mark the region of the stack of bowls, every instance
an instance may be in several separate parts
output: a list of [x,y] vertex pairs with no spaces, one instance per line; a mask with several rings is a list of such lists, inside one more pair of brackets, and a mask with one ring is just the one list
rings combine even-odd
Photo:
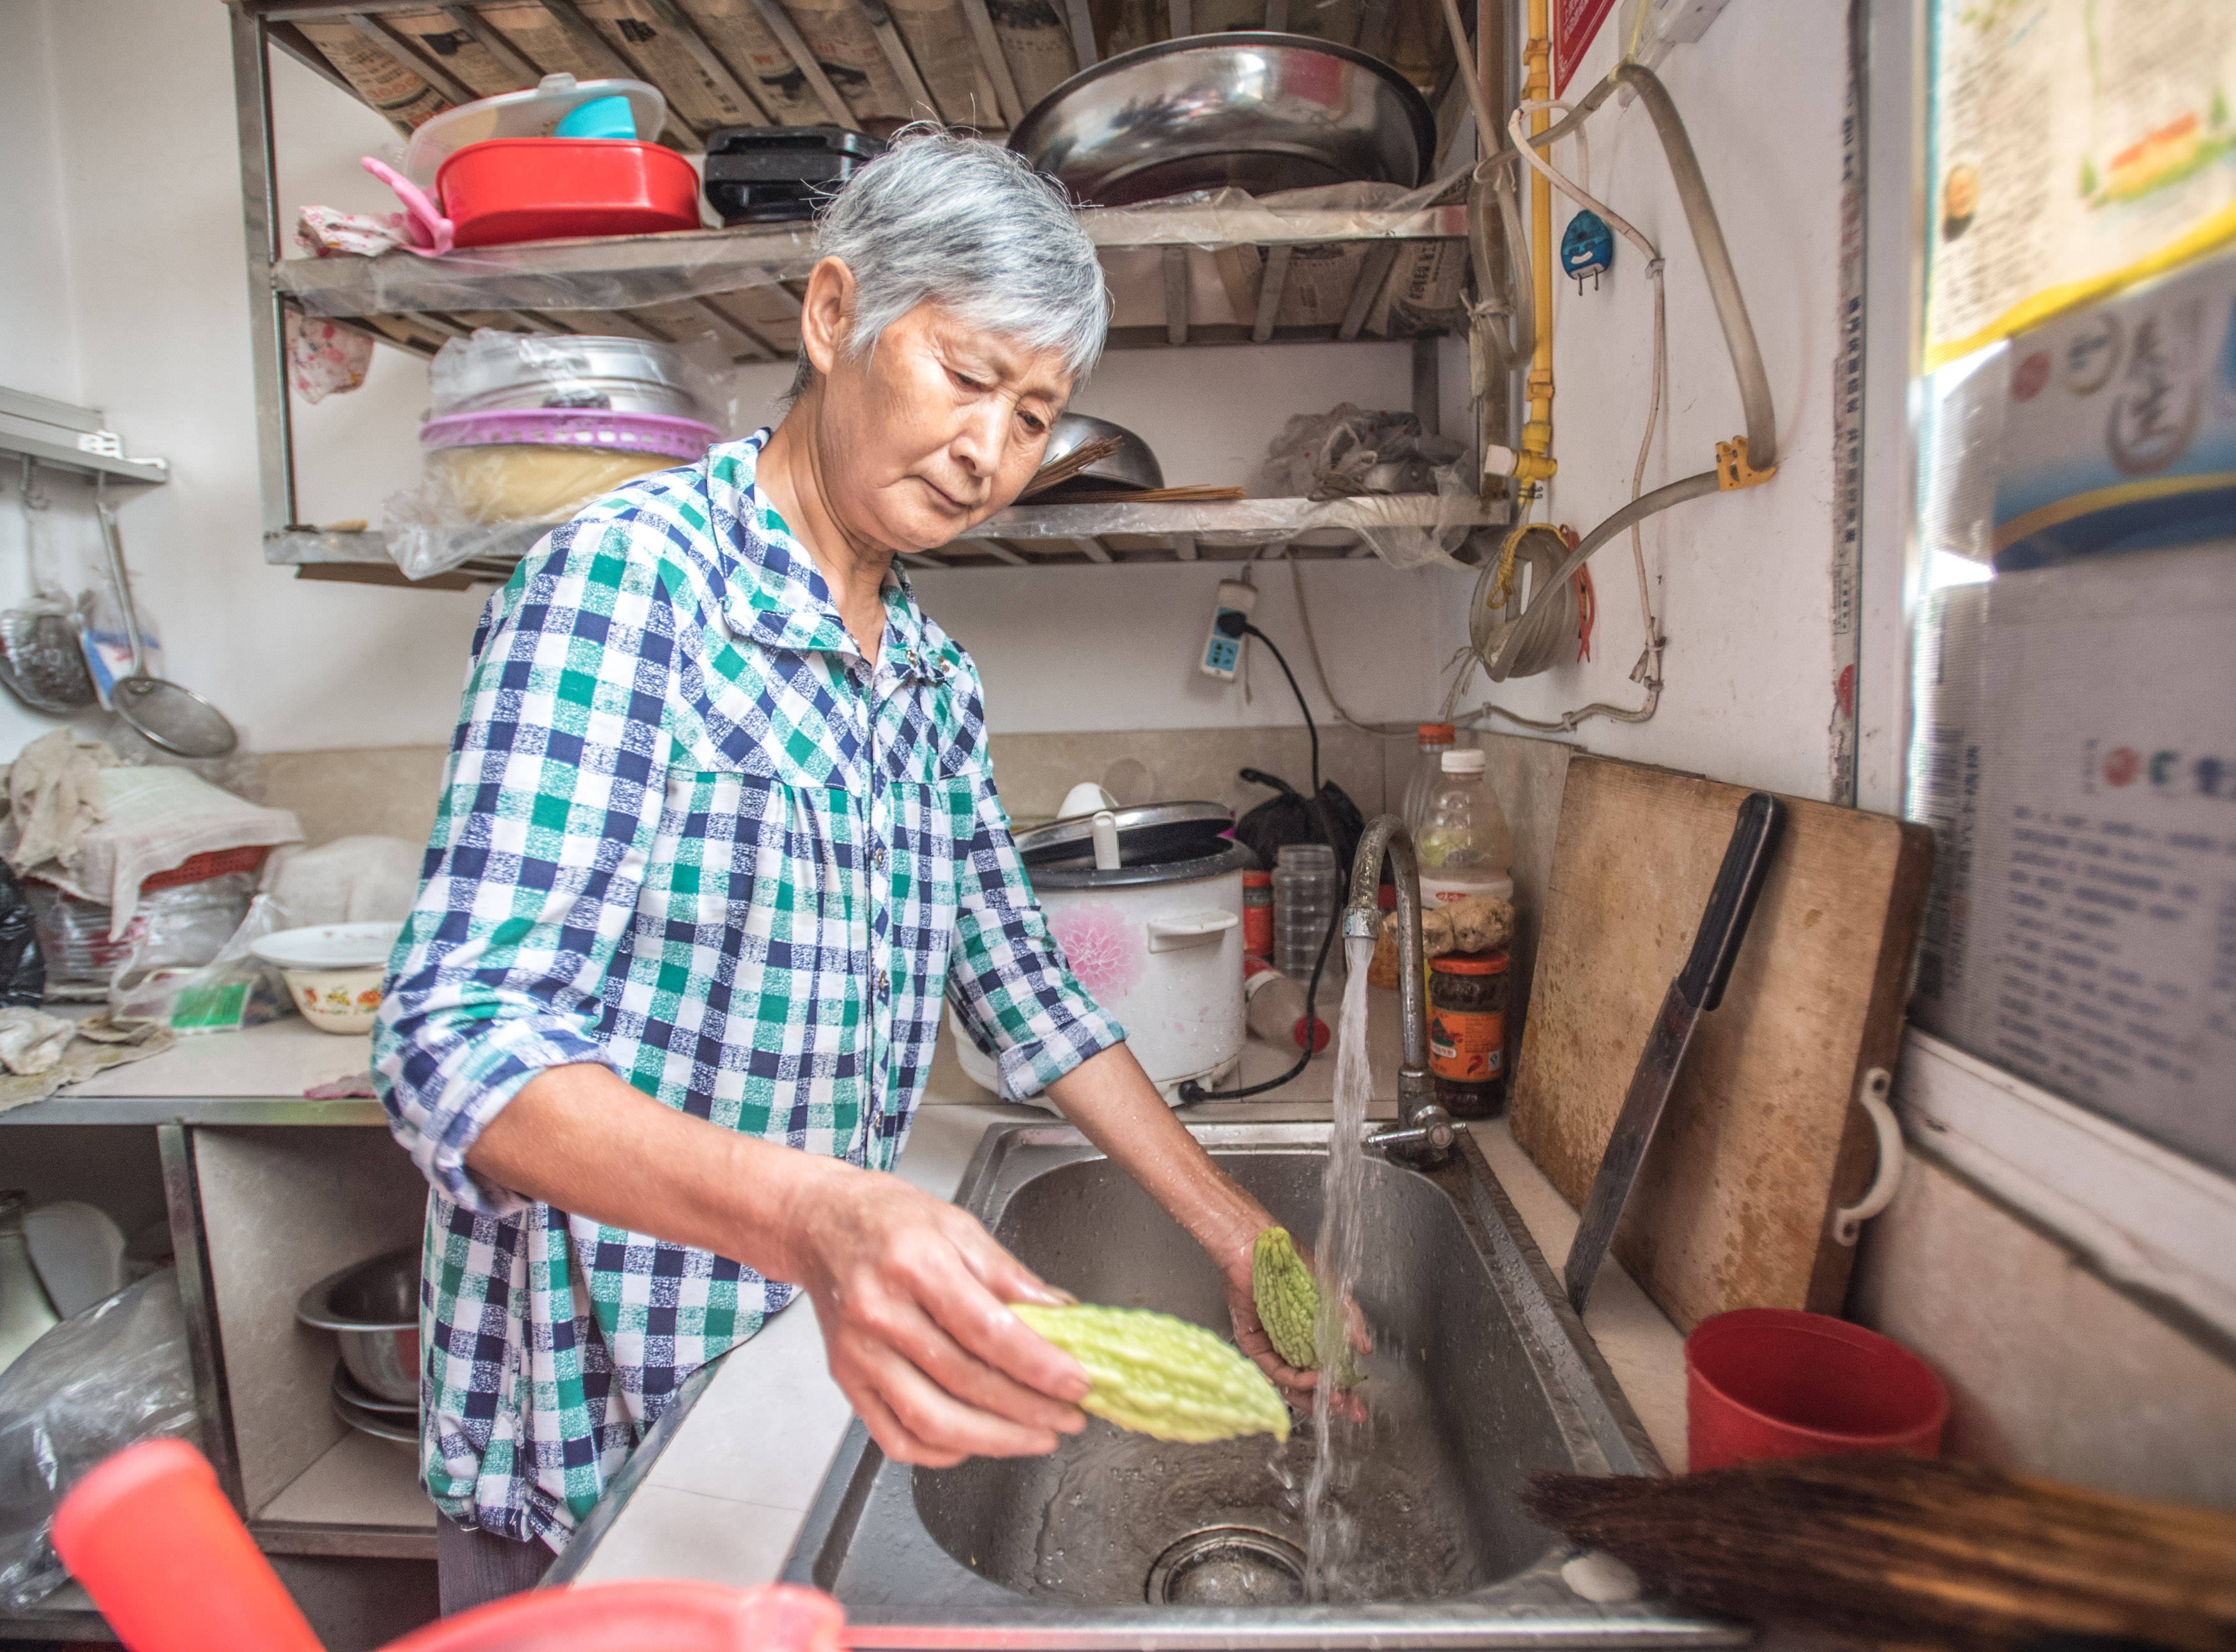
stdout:
[[416,1248],[404,1248],[351,1266],[313,1284],[298,1301],[298,1318],[306,1326],[334,1333],[342,1355],[332,1379],[331,1402],[338,1418],[359,1432],[398,1444],[417,1446],[420,1356],[418,1312],[419,1256]]
[[608,490],[635,477],[698,459],[720,435],[689,384],[682,357],[670,346],[630,338],[579,336],[559,339],[537,339],[516,353],[478,350],[453,375],[439,411],[421,426],[420,441],[431,471],[443,476],[465,518],[476,523],[563,519]]
[[361,1035],[372,1030],[379,1004],[387,962],[403,925],[392,921],[319,925],[279,931],[251,942],[250,951],[260,961],[279,969],[293,999],[306,1018],[321,1030],[341,1035]]

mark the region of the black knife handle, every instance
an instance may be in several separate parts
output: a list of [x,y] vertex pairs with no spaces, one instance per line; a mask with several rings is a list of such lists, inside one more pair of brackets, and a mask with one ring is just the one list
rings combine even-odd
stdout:
[[1732,837],[1705,909],[1688,959],[1675,984],[1688,1004],[1701,1010],[1713,1010],[1720,1004],[1738,951],[1747,929],[1788,813],[1785,805],[1770,793],[1754,792],[1742,802]]

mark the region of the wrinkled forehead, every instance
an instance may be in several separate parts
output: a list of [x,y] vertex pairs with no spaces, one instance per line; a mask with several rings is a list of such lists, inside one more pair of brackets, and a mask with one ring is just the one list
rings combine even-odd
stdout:
[[935,299],[925,299],[904,318],[951,366],[994,383],[1022,399],[1029,398],[1061,408],[1067,403],[1074,385],[1062,350],[1038,347],[972,319],[967,313]]

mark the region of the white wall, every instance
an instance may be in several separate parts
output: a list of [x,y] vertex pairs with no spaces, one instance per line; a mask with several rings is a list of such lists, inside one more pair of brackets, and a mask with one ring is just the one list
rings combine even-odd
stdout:
[[[1676,49],[1659,69],[1687,127],[1720,219],[1768,369],[1779,427],[1780,472],[1762,488],[1688,503],[1653,519],[1642,530],[1647,564],[1669,645],[1659,714],[1647,725],[1584,724],[1574,738],[1590,749],[1818,798],[1827,795],[1832,707],[1830,559],[1832,543],[1832,364],[1835,356],[1845,7],[1788,0],[1732,0],[1700,43]],[[1608,102],[1590,122],[1591,190],[1633,223],[1665,253],[1671,392],[1642,485],[1647,490],[1713,467],[1714,443],[1745,429],[1727,355],[1659,144],[1642,104]],[[1556,278],[1554,520],[1586,531],[1628,499],[1651,382],[1652,290],[1635,248],[1619,241],[1614,268],[1595,291]],[[1635,707],[1642,696],[1628,677],[1644,642],[1627,534],[1592,559],[1600,609],[1593,661],[1498,687],[1489,697],[1513,711],[1541,720],[1597,700]],[[1616,61],[1618,29],[1606,24],[1568,89],[1577,99]],[[1450,646],[1464,641],[1470,578],[1443,576]],[[1555,163],[1575,175],[1576,146],[1562,143]],[[1574,209],[1555,196],[1555,244]]]
[[[261,562],[238,176],[227,34],[221,11],[153,0],[0,0],[9,23],[6,125],[16,164],[0,181],[9,221],[43,227],[43,252],[0,251],[0,382],[100,405],[136,447],[172,459],[174,481],[133,497],[123,518],[147,605],[164,621],[172,673],[227,708],[253,750],[445,740],[479,596],[299,582]],[[1705,42],[1666,63],[1736,255],[1777,393],[1785,468],[1767,488],[1685,506],[1648,525],[1647,545],[1672,642],[1661,714],[1645,727],[1585,727],[1590,747],[1821,796],[1825,784],[1829,687],[1830,395],[1842,38],[1838,8],[1733,0]],[[1009,731],[1292,722],[1278,674],[1261,659],[1251,703],[1192,671],[1219,566],[925,572],[919,590],[981,661],[996,728]],[[1176,482],[1242,481],[1290,413],[1348,401],[1402,406],[1410,394],[1406,347],[1371,345],[1114,353],[1079,404],[1143,431]],[[1556,518],[1587,527],[1625,497],[1642,408],[1650,310],[1639,262],[1626,247],[1603,289],[1559,303]],[[1470,576],[1398,574],[1370,563],[1306,570],[1327,667],[1353,713],[1378,720],[1428,716],[1463,629]],[[1673,396],[1646,485],[1697,470],[1740,421],[1719,335],[1644,112],[1634,108],[1595,122],[1594,182],[1668,250]],[[297,411],[302,514],[314,522],[378,516],[383,497],[413,480],[424,371],[384,347],[365,390]],[[356,158],[394,141],[383,122],[284,57],[274,57],[284,199],[375,209],[385,203]],[[1625,543],[1595,559],[1602,605],[1595,661],[1504,688],[1501,703],[1540,716],[1598,697],[1629,703],[1640,637]],[[1261,620],[1311,682],[1284,569],[1260,568]],[[0,503],[0,598],[19,589],[21,510]],[[82,490],[59,484],[56,526],[93,547]],[[43,722],[0,708],[0,754]],[[773,393],[785,375],[773,367],[749,376],[748,395]],[[1448,419],[1464,387],[1446,346]],[[1612,61],[1614,31],[1606,30],[1584,75]]]
[[[122,518],[142,602],[163,622],[170,673],[223,706],[256,751],[446,741],[479,596],[301,582],[261,561],[247,294],[227,36],[221,10],[151,0],[0,0],[8,38],[6,132],[16,163],[0,181],[0,209],[39,230],[0,250],[0,383],[102,406],[135,449],[170,458],[174,481],[131,497]],[[926,574],[924,597],[978,655],[1002,731],[1296,721],[1269,660],[1256,676],[1253,703],[1192,673],[1218,573],[1175,568]],[[1159,447],[1173,482],[1245,481],[1289,413],[1346,400],[1403,406],[1411,392],[1407,348],[1384,345],[1115,354],[1078,405],[1139,428]],[[382,498],[414,480],[425,375],[419,364],[384,346],[362,391],[296,410],[300,515],[312,522],[379,517]],[[1418,716],[1432,694],[1421,649],[1433,589],[1424,579],[1365,565],[1311,571],[1331,669],[1367,715]],[[273,89],[286,218],[306,200],[368,211],[392,206],[356,160],[395,142],[385,122],[277,53]],[[54,525],[87,556],[98,556],[87,490],[56,477]],[[12,499],[0,506],[0,600],[18,589],[22,516]],[[1287,576],[1265,573],[1266,625],[1289,645]],[[0,709],[0,756],[47,723],[10,705]],[[783,387],[781,368],[748,374],[746,394],[765,397]]]

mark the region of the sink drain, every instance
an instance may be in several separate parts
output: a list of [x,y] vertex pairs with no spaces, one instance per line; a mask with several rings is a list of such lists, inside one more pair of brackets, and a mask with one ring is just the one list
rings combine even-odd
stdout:
[[1250,1526],[1232,1524],[1206,1527],[1184,1537],[1166,1549],[1153,1565],[1147,1578],[1146,1596],[1150,1604],[1236,1606],[1297,1603],[1303,1599],[1305,1557],[1297,1545],[1269,1531]]

